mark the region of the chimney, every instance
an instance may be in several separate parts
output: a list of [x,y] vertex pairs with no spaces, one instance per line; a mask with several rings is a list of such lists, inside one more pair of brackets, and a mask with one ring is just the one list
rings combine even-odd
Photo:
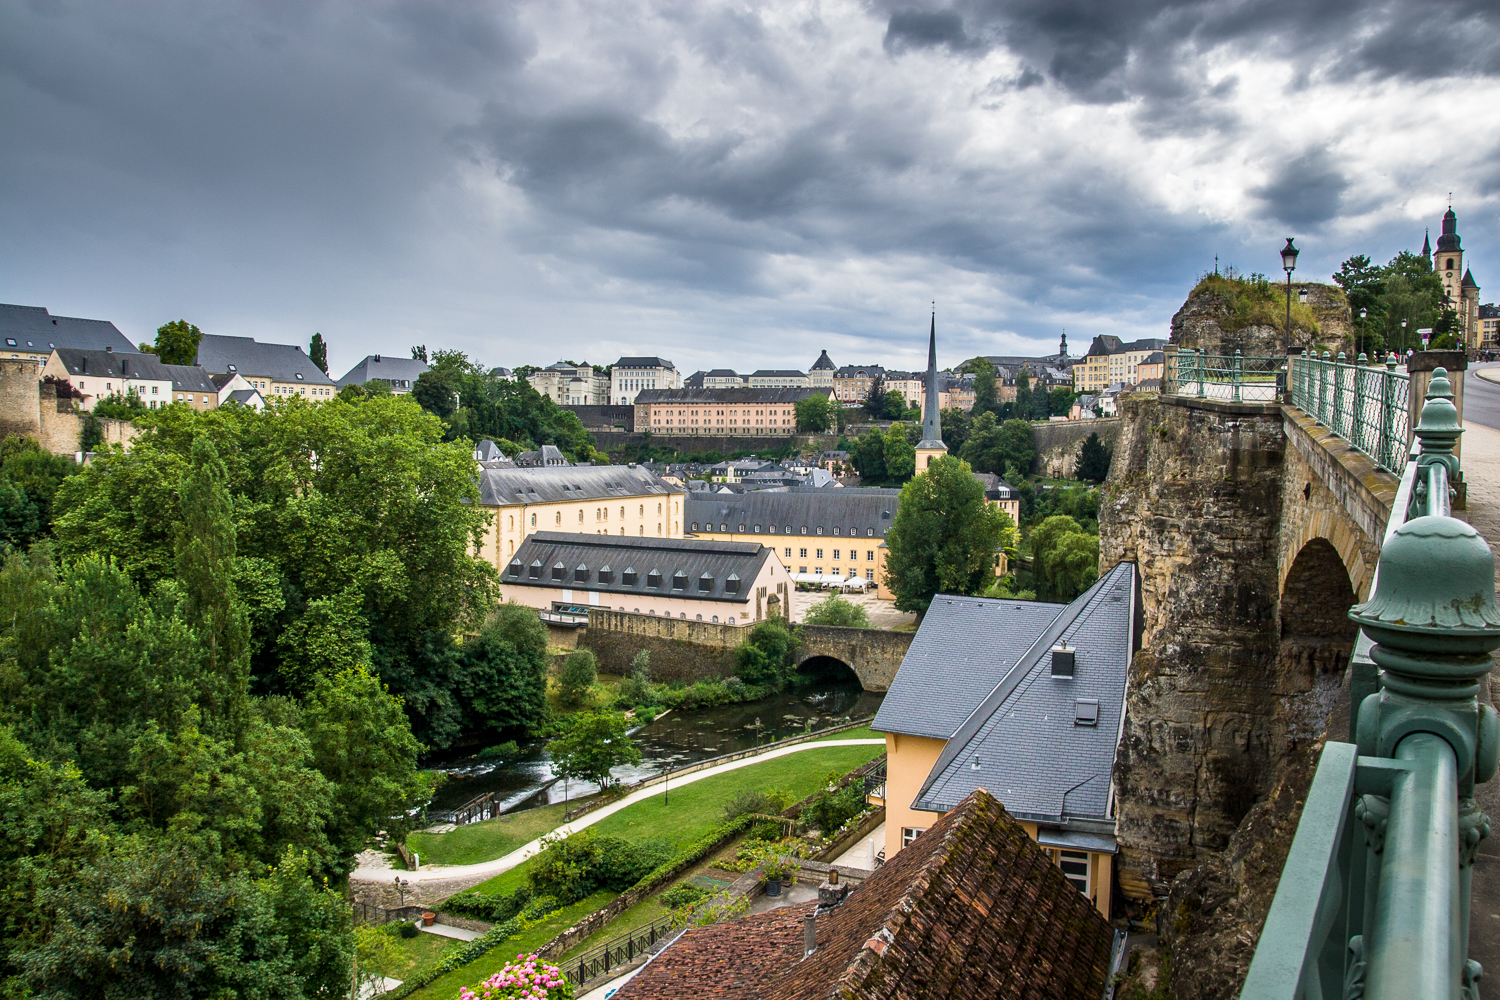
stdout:
[[816,949],[816,920],[815,913],[809,912],[804,917],[804,959],[814,953]]
[[105,349],[107,353],[108,352],[112,352],[112,347],[111,345],[107,345]]
[[374,355],[372,360],[376,363],[381,363],[381,355]]
[[1051,677],[1059,679],[1072,679],[1075,672],[1075,652],[1069,649],[1065,641],[1061,642],[1051,650]]

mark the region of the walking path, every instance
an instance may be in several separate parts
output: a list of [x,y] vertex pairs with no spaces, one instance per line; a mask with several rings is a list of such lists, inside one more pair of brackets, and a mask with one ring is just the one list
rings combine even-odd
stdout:
[[871,871],[875,870],[876,855],[885,850],[886,842],[886,824],[882,823],[854,845],[829,863],[835,865]]
[[[404,881],[411,883],[430,883],[460,880],[472,882],[489,878],[513,868],[541,851],[541,837],[497,859],[470,865],[428,866],[401,875]],[[867,738],[814,741],[780,748],[692,773],[672,781],[672,787],[681,787],[703,779],[795,753],[829,747],[883,745],[885,740]],[[632,793],[577,820],[561,825],[549,833],[547,837],[571,835],[629,806],[662,793],[666,787],[661,784],[656,784]],[[391,869],[374,866],[357,868],[350,876],[351,881],[386,883],[393,877]]]

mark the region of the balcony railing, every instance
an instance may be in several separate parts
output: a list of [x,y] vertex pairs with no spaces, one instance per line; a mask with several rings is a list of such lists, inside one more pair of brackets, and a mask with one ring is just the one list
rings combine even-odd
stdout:
[[1371,364],[1363,353],[1352,363],[1340,352],[1334,359],[1326,352],[1320,357],[1315,354],[1291,357],[1291,402],[1359,451],[1369,456],[1380,468],[1400,476],[1406,463],[1409,443],[1410,376],[1397,368],[1397,360],[1392,354],[1382,363]]
[[1286,358],[1275,356],[1244,356],[1238,349],[1231,355],[1210,355],[1190,349],[1169,351],[1164,378],[1163,392],[1230,402],[1277,402],[1283,399]]
[[1470,526],[1449,516],[1450,483],[1459,471],[1453,448],[1461,432],[1446,371],[1436,369],[1429,388],[1410,461],[1406,464],[1368,601],[1349,611],[1362,630],[1351,664],[1351,742],[1326,742],[1240,1000],[1477,998],[1481,967],[1467,956],[1472,865],[1491,822],[1474,802],[1474,786],[1491,780],[1500,766],[1500,716],[1476,697],[1500,640],[1500,609],[1495,602],[1495,561],[1485,540]]

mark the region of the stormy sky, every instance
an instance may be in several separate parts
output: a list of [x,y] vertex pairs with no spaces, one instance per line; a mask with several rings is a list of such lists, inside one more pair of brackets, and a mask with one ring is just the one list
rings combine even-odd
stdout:
[[1347,255],[1416,249],[1452,197],[1483,302],[1500,293],[1500,7],[1491,0],[992,0],[749,3],[712,0],[360,0],[85,1],[4,0],[0,16],[0,300],[113,321],[137,341],[179,316],[211,332],[304,343],[315,329],[329,339],[335,376],[367,353],[405,354],[411,343],[460,349],[493,366],[661,353],[682,369],[807,367],[825,347],[837,363],[921,364],[929,303],[936,299],[942,364],[976,355],[1051,349],[1064,327],[1075,355],[1098,333],[1158,337],[1196,277],[1220,262],[1281,277],[1277,252],[1287,234],[1304,249],[1297,277],[1324,280]]

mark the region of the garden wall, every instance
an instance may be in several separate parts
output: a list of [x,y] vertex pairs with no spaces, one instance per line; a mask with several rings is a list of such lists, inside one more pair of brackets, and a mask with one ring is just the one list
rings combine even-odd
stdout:
[[592,650],[598,658],[600,671],[621,676],[628,676],[631,660],[643,649],[651,654],[651,677],[658,682],[685,681],[732,676],[735,664],[735,649],[749,637],[751,628],[590,608],[589,627],[581,632],[577,641],[578,647]]

